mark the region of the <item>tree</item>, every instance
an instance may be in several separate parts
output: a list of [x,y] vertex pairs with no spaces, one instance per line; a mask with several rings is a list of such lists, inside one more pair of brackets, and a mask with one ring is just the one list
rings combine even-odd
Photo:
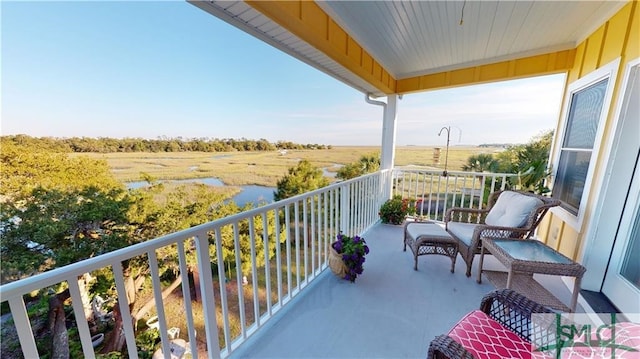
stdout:
[[345,180],[358,177],[368,173],[372,173],[380,169],[380,160],[379,155],[375,154],[370,155],[363,155],[358,161],[348,164],[344,166],[338,170],[336,176],[337,178]]
[[[3,264],[0,279],[4,282],[13,280],[74,262],[124,246],[129,239],[126,214],[129,207],[128,194],[123,185],[117,182],[109,172],[106,163],[82,158],[70,158],[65,154],[52,154],[25,146],[4,145],[1,158],[3,167],[1,195],[3,208],[0,219],[3,237],[0,247],[0,258]],[[69,352],[64,316],[63,303],[69,295],[65,290],[50,298],[49,318],[52,338],[52,352],[63,356]],[[80,275],[78,280],[85,313],[91,314],[86,276]]]
[[113,176],[106,161],[98,161],[83,156],[71,157],[66,153],[58,153],[50,152],[48,148],[36,147],[29,144],[25,145],[16,144],[11,141],[3,140],[0,155],[0,164],[3,168],[0,172],[0,193],[3,203],[12,202],[27,197],[37,186],[42,189],[75,190],[91,186],[101,189],[124,188],[124,185],[117,181]]
[[511,146],[498,155],[499,167],[500,171],[510,173],[517,173],[518,177],[514,180],[511,180],[512,187],[522,190],[526,190],[541,194],[549,192],[549,188],[546,185],[546,180],[550,174],[548,166],[548,162],[553,136],[553,130],[549,130],[537,136],[533,137],[531,141],[526,144]]
[[304,193],[327,186],[329,184],[329,180],[323,176],[322,170],[314,166],[307,160],[301,160],[296,166],[288,169],[288,174],[277,182],[277,191],[274,192],[274,200],[277,201],[292,197],[296,195]]
[[121,247],[128,204],[126,192],[123,185],[113,178],[106,163],[81,157],[69,158],[67,154],[47,152],[27,146],[3,143],[3,150],[0,157],[2,168],[0,172],[0,196],[3,208],[0,219],[2,226],[3,239],[0,248],[0,254],[3,264],[0,278],[3,283]]
[[477,154],[469,157],[466,164],[462,166],[462,171],[483,172],[487,171],[492,172],[496,172],[499,166],[498,161],[490,154]]

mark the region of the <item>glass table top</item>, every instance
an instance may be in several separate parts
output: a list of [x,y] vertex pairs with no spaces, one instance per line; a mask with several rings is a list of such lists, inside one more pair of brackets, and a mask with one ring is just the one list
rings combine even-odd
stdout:
[[513,258],[517,260],[544,262],[552,263],[569,264],[573,263],[572,261],[541,242],[534,240],[506,240],[496,239],[492,241],[496,244],[495,245],[505,251]]

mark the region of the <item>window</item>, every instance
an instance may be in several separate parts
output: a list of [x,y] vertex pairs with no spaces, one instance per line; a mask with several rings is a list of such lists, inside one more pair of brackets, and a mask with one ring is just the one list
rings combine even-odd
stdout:
[[553,188],[553,197],[559,199],[563,202],[563,207],[573,214],[577,215],[584,190],[599,123],[602,116],[602,110],[609,79],[607,78],[572,94],[563,141],[561,146],[558,167]]

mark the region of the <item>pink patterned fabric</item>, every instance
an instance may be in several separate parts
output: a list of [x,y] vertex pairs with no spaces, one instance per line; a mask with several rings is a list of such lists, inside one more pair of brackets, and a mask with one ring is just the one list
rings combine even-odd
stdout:
[[[529,359],[534,357],[531,344],[504,327],[499,323],[481,311],[476,310],[463,317],[452,329],[447,335],[460,344],[476,358],[481,359],[485,358],[489,359],[504,358],[525,358]],[[540,353],[536,353],[536,357],[540,357]]]

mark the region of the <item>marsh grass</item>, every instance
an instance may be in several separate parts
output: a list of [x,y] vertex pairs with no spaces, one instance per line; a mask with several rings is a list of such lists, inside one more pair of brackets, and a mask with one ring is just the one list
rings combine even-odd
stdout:
[[[192,152],[156,153],[115,153],[103,154],[95,153],[71,154],[71,156],[88,156],[92,158],[105,160],[111,168],[115,177],[122,182],[141,181],[141,174],[146,173],[157,179],[181,179],[215,177],[223,181],[225,185],[258,185],[275,187],[278,180],[287,174],[288,169],[296,165],[299,160],[306,159],[315,166],[334,172],[339,168],[334,165],[344,165],[357,161],[362,155],[380,154],[380,148],[373,146],[338,146],[330,149],[316,150],[290,150],[284,155],[277,151],[265,152],[228,152],[214,153]],[[396,166],[418,165],[444,169],[445,157],[445,147],[441,148],[440,162],[436,163],[433,155],[435,146],[409,146],[396,148]],[[470,156],[482,153],[496,153],[502,149],[495,147],[453,146],[449,148],[448,170],[460,170]]]

